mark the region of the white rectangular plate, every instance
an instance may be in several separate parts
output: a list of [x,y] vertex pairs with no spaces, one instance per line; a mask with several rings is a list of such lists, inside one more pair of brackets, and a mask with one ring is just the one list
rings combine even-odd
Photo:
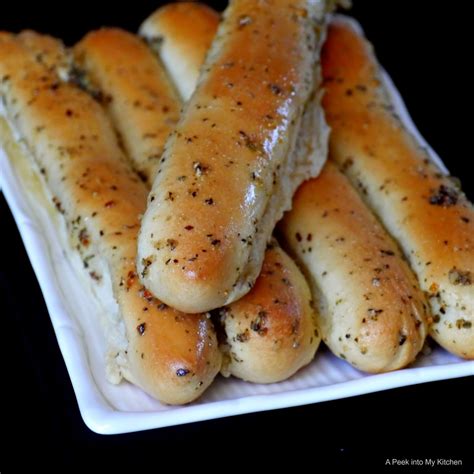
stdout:
[[[199,401],[185,406],[164,406],[136,387],[123,381],[119,386],[106,382],[104,362],[105,343],[97,315],[98,310],[89,291],[81,282],[71,263],[63,253],[51,215],[25,192],[19,174],[0,148],[0,184],[14,217],[43,293],[56,336],[72,382],[82,416],[87,426],[96,433],[109,434],[130,432],[217,418],[227,416],[314,403],[431,381],[474,375],[474,361],[464,361],[437,347],[428,355],[421,355],[412,367],[395,372],[368,376],[326,351],[317,354],[312,364],[287,381],[278,384],[260,385],[219,377]],[[426,143],[415,128],[399,95],[388,75],[383,75],[398,113],[406,125],[424,146],[442,169],[446,169],[437,155]],[[354,20],[348,20],[356,25],[361,28]]]

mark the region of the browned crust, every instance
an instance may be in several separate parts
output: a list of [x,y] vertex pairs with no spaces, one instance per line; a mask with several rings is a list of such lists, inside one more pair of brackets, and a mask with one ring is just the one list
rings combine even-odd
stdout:
[[318,316],[313,304],[309,288],[299,269],[286,253],[275,242],[267,248],[262,270],[252,290],[241,299],[221,310],[221,323],[227,337],[223,348],[228,357],[228,364],[224,367],[224,371],[245,380],[258,383],[272,383],[286,379],[312,360],[320,342],[320,336],[317,321]]
[[448,350],[462,357],[474,358],[474,208],[452,180],[443,175],[394,114],[381,83],[379,67],[370,44],[345,22],[335,21],[330,27],[322,55],[323,72],[326,92],[323,103],[332,132],[330,143],[331,158],[341,167],[356,186],[390,232],[398,241],[418,277],[421,287],[429,294],[434,317],[431,333],[434,339]]
[[304,183],[295,194],[292,210],[286,214],[280,229],[291,252],[301,264],[312,284],[313,293],[319,306],[323,340],[335,354],[362,370],[370,372],[381,372],[401,368],[412,362],[422,347],[426,333],[427,305],[412,273],[396,245],[365,205],[347,180],[331,163],[327,163],[320,176]]
[[[166,5],[160,8],[147,18],[140,28],[140,34],[144,36],[154,49],[160,51],[164,63],[172,75],[176,64],[179,63],[178,70],[184,74],[179,79],[175,78],[177,87],[184,99],[189,98],[197,82],[199,72],[216,32],[220,17],[218,13],[206,5],[194,2],[180,2]],[[183,57],[187,63],[183,66]]]
[[131,33],[115,28],[103,28],[87,34],[74,48],[75,60],[80,69],[84,70],[91,87],[106,109],[122,140],[125,149],[138,172],[150,183],[152,182],[167,138],[178,121],[180,110],[180,102],[160,63],[154,55],[142,41]]
[[128,166],[115,140],[115,136],[100,106],[86,94],[71,85],[62,83],[54,72],[38,62],[30,50],[12,36],[0,35],[0,70],[1,90],[9,116],[44,173],[56,207],[64,216],[81,253],[101,255],[107,262],[111,273],[114,292],[122,313],[129,342],[128,358],[130,364],[128,377],[156,398],[167,403],[186,403],[198,397],[212,381],[220,366],[220,357],[212,325],[205,315],[185,315],[163,305],[146,292],[140,284],[135,271],[136,243],[140,214],[145,209],[147,190]]
[[[154,294],[175,307],[191,312],[213,309],[236,300],[250,289],[261,268],[264,245],[271,235],[271,224],[263,228],[262,221],[274,189],[281,177],[280,170],[286,157],[286,147],[293,137],[292,125],[300,116],[314,84],[313,53],[317,43],[312,19],[306,1],[273,0],[264,6],[257,2],[243,0],[231,3],[227,11],[199,84],[165,150],[162,167],[158,172],[143,221],[139,239],[139,270],[144,276],[142,281]],[[249,261],[252,245],[257,245],[258,249]],[[170,240],[177,243],[172,249],[166,244]]]
[[208,50],[215,35],[220,18],[219,13],[208,6],[204,4],[196,2],[181,2],[164,5],[157,10],[144,22],[149,22],[155,24],[163,33],[165,42],[167,36],[173,38],[172,42],[179,45],[179,50],[188,52],[187,57],[192,60],[196,70],[198,71],[203,63]]
[[55,38],[48,35],[40,34],[31,30],[22,30],[17,36],[17,40],[23,45],[35,56],[35,60],[45,66],[46,68],[55,70],[58,74],[62,72],[66,73],[69,68],[71,63],[69,54],[63,44]]

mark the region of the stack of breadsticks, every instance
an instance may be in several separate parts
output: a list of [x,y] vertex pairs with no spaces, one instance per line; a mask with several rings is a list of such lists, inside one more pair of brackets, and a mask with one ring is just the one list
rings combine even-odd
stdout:
[[429,334],[445,349],[463,358],[474,359],[474,209],[455,181],[441,172],[394,113],[370,45],[347,21],[329,16],[334,2],[322,0],[260,2],[233,0],[222,16],[199,3],[177,3],[160,8],[143,23],[138,36],[113,27],[90,32],[70,50],[58,40],[29,31],[0,34],[1,145],[14,163],[20,157],[36,170],[44,191],[68,235],[63,244],[69,255],[79,252],[95,295],[111,302],[104,328],[108,343],[106,361],[110,381],[127,379],[161,401],[173,404],[188,403],[203,393],[219,372],[261,384],[284,380],[312,361],[321,338],[334,354],[363,371],[375,373],[398,369],[413,362]]

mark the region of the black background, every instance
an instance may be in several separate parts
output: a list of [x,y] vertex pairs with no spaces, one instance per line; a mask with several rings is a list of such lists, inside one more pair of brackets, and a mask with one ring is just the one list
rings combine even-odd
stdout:
[[[135,471],[180,469],[187,465],[192,469],[227,468],[246,470],[261,465],[267,470],[275,463],[293,470],[304,464],[312,472],[328,472],[321,462],[329,462],[331,471],[342,466],[342,472],[371,468],[379,472],[421,472],[422,469],[383,466],[387,457],[449,457],[463,460],[464,469],[436,467],[428,472],[473,472],[472,439],[473,407],[473,380],[466,378],[421,385],[314,405],[235,417],[127,435],[103,436],[91,432],[82,422],[70,381],[55,338],[43,299],[12,217],[2,195],[0,199],[1,251],[0,281],[2,322],[2,358],[0,472],[19,472],[25,463],[53,470],[65,463],[71,468],[84,465],[83,471],[95,470],[98,462],[117,468],[132,465]],[[351,14],[361,22],[381,61],[399,89],[421,133],[440,155],[454,175],[459,176],[470,199],[474,200],[474,179],[472,175],[472,77],[469,71],[472,61],[471,16],[447,7],[447,3],[419,0],[377,1],[355,0]],[[11,0],[1,8],[0,29],[16,31],[28,27],[62,37],[70,45],[89,30],[104,25],[116,25],[135,31],[143,19],[162,2],[140,0],[118,3],[83,0],[79,2],[23,2]],[[226,2],[208,2],[222,9]]]

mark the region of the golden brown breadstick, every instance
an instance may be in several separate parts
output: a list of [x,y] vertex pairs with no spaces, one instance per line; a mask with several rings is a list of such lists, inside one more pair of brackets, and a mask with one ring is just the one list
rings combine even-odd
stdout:
[[[262,266],[265,248],[275,225],[284,211],[290,207],[292,194],[302,180],[318,173],[325,159],[326,130],[318,105],[318,69],[315,63],[322,40],[325,1],[307,1],[271,0],[265,5],[248,0],[232,0],[227,9],[209,53],[198,85],[165,149],[140,230],[138,267],[143,284],[155,295],[174,307],[189,312],[210,310],[235,301],[251,289]],[[176,243],[172,250],[165,243],[170,240]],[[255,42],[256,33],[265,39]]]
[[74,48],[75,63],[83,73],[88,85],[101,99],[113,124],[120,136],[127,154],[131,157],[135,168],[148,183],[152,183],[162,154],[165,142],[179,119],[180,104],[177,94],[156,57],[141,40],[131,33],[115,28],[104,28],[87,34]]
[[219,315],[225,338],[221,346],[225,355],[222,370],[223,375],[233,375],[248,381],[259,383],[271,383],[287,379],[298,370],[312,361],[321,339],[319,328],[319,315],[314,306],[307,282],[296,265],[275,241],[267,247],[262,270],[252,290],[239,300],[220,310]]
[[[12,35],[4,34],[0,36],[0,89],[9,126],[2,127],[1,143],[7,153],[21,153],[42,171],[49,195],[58,211],[63,215],[70,234],[71,251],[76,248],[87,263],[91,278],[115,299],[116,311],[111,311],[109,324],[119,339],[109,340],[109,351],[114,351],[114,356],[110,361],[123,377],[137,384],[153,396],[166,403],[186,403],[196,398],[207,388],[220,368],[221,359],[212,325],[205,315],[187,315],[171,309],[154,298],[139,282],[135,269],[136,241],[140,215],[146,206],[147,189],[130,169],[116,141],[115,135],[101,107],[81,90],[60,80],[53,65],[47,66],[37,58],[34,36],[29,38],[29,46]],[[38,36],[39,49],[45,37]]]
[[171,3],[159,8],[143,22],[138,33],[144,37],[152,48],[160,57],[167,70],[174,79],[177,88],[183,100],[187,101],[196,88],[200,69],[216,32],[219,21],[219,14],[208,6],[197,2],[181,2],[177,3]]
[[474,209],[453,179],[444,175],[395,114],[380,76],[380,69],[370,44],[345,21],[335,20],[330,27],[322,58],[325,87],[324,105],[331,128],[330,155],[346,174],[391,234],[398,242],[416,274],[422,289],[428,294],[434,316],[431,332],[432,337],[450,352],[466,358],[474,358]]
[[310,281],[315,299],[319,305],[321,330],[324,341],[337,356],[346,360],[359,369],[370,372],[380,372],[401,368],[412,362],[423,346],[427,330],[426,320],[428,306],[415,278],[396,245],[365,205],[347,180],[332,163],[327,163],[319,177],[305,182],[298,190],[294,197],[292,210],[288,212],[279,227],[292,253],[301,264]]

